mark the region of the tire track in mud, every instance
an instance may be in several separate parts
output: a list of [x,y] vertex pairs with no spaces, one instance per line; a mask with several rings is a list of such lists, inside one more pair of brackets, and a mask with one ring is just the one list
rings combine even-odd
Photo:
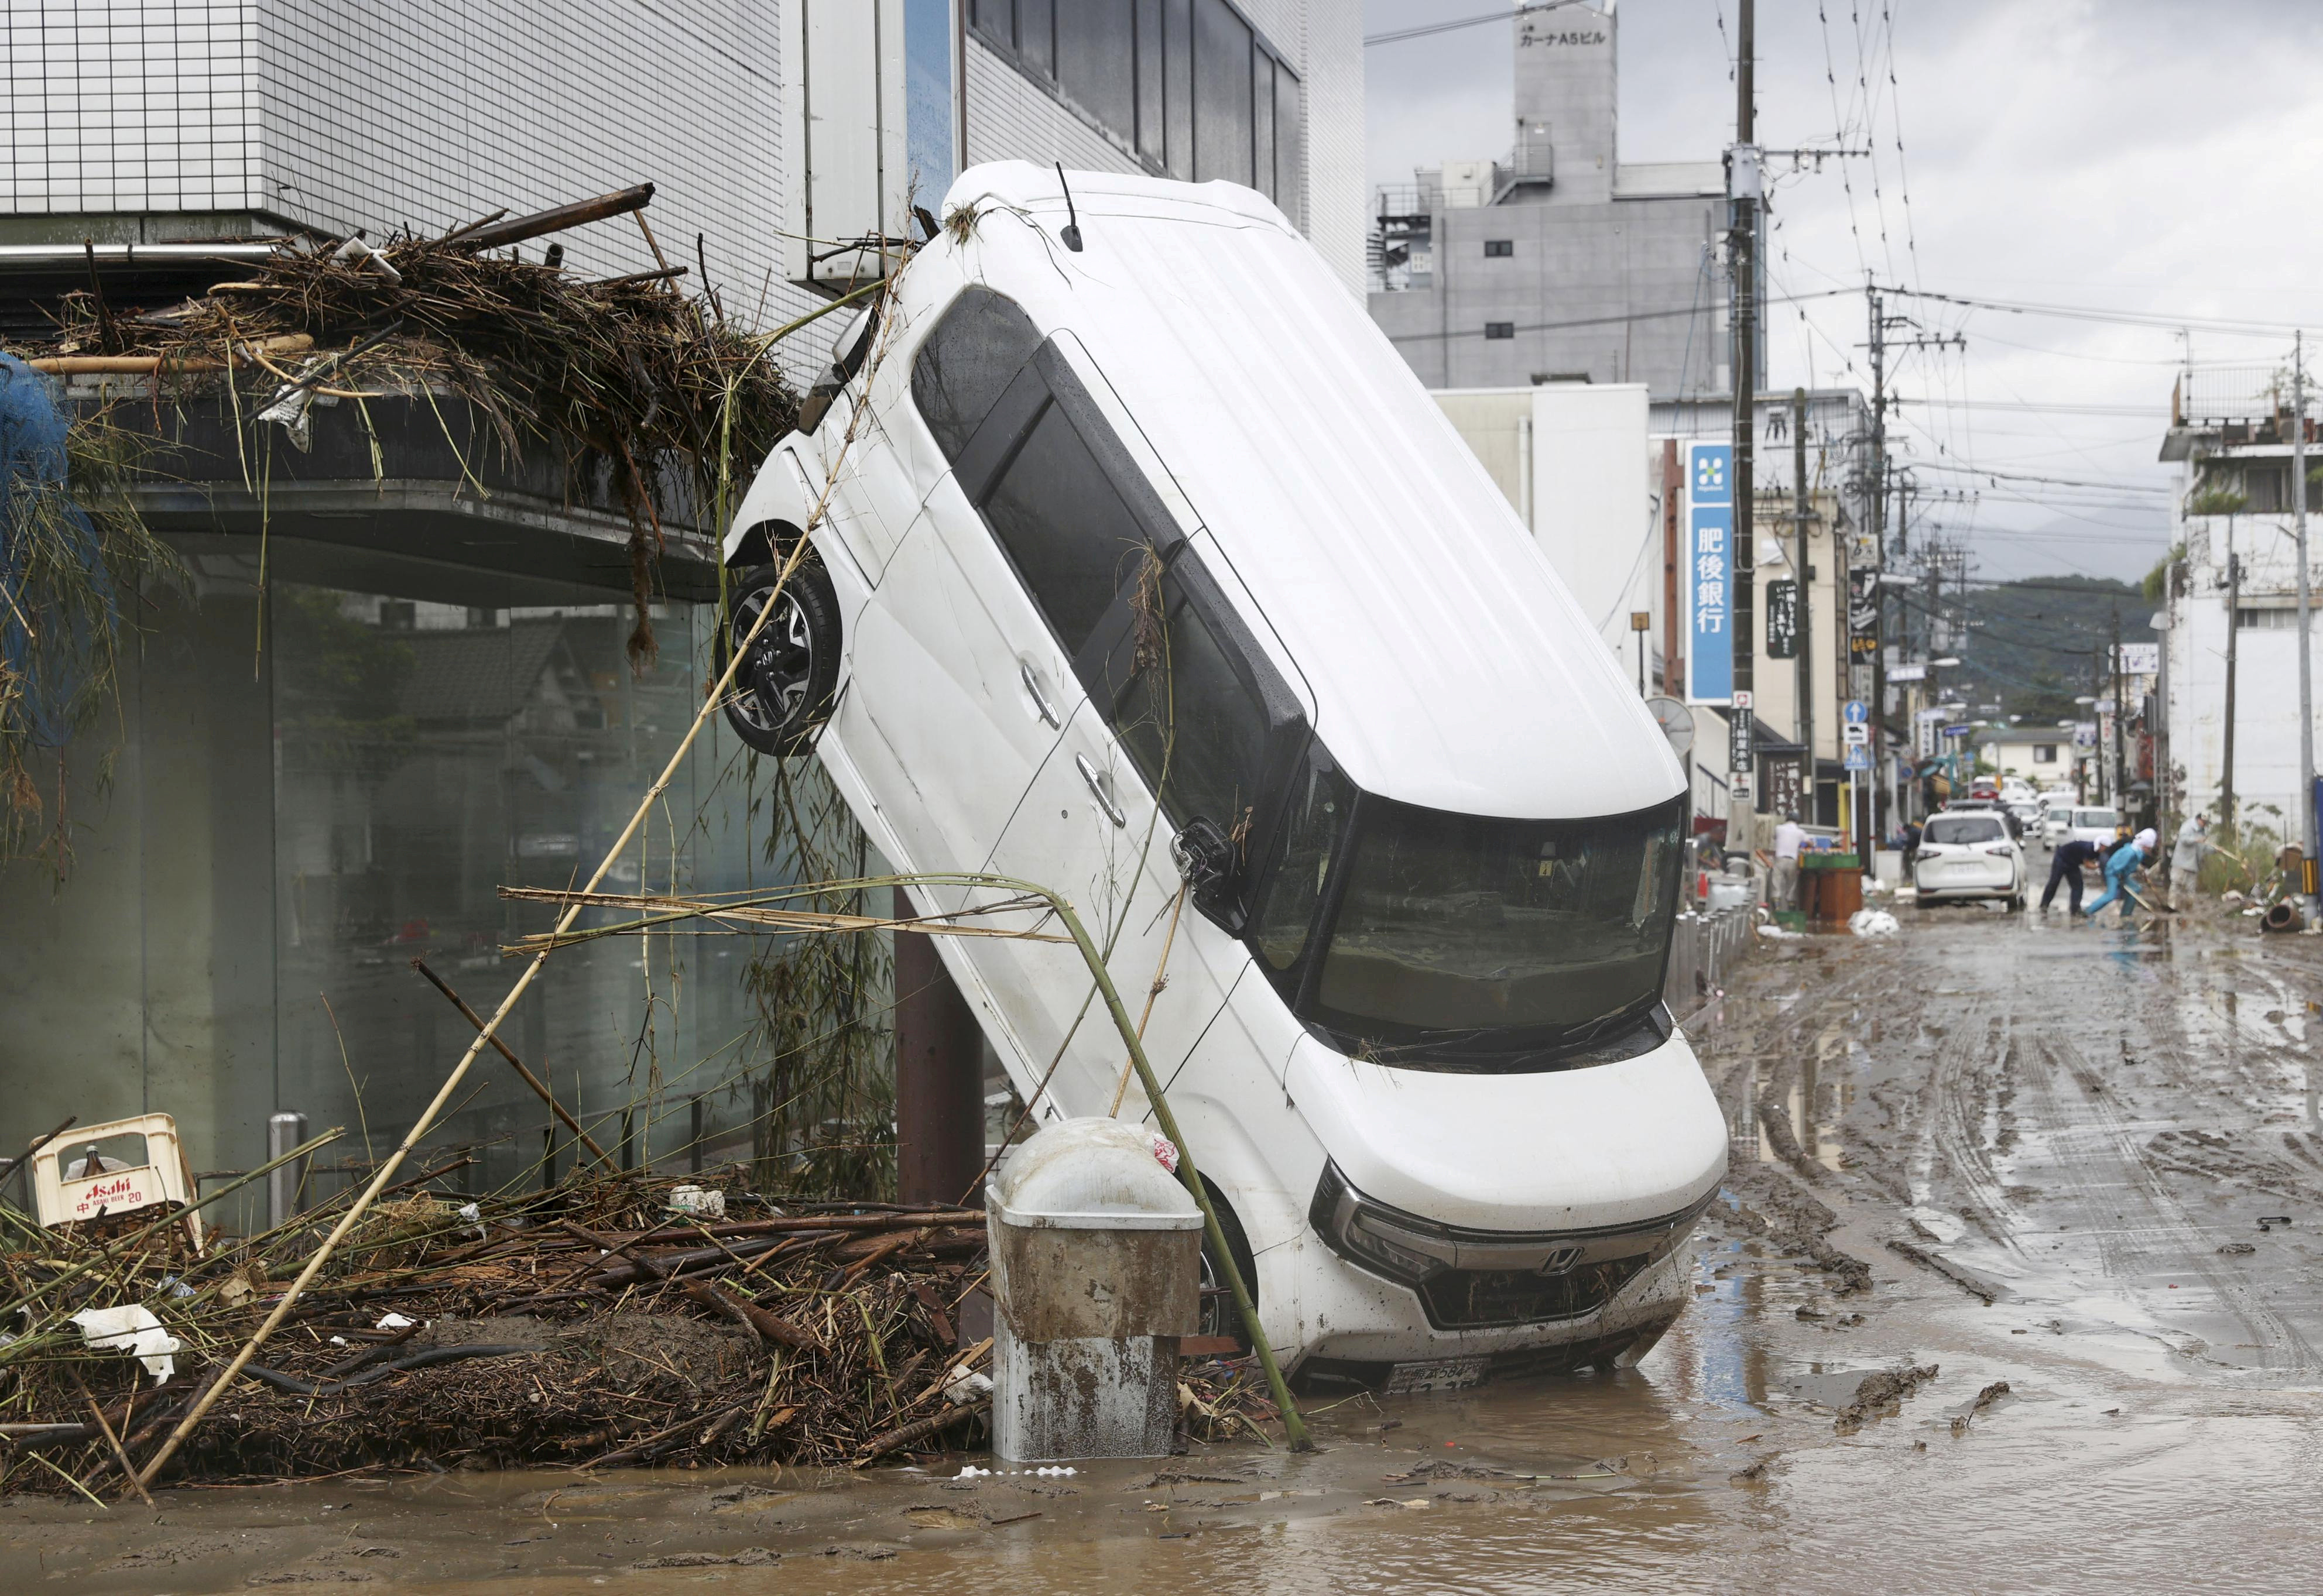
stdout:
[[[2233,1272],[2218,1264],[2206,1228],[2195,1223],[2151,1163],[2134,1127],[2116,1105],[2114,1095],[2069,1038],[2054,1037],[2043,1050],[2056,1067],[2038,1082],[2056,1166],[2090,1224],[2107,1274],[2128,1291],[2139,1271],[2191,1273],[2241,1325],[2260,1354],[2260,1368],[2301,1377],[2323,1370],[2323,1361],[2308,1337]],[[2061,1077],[2072,1080],[2080,1101],[2070,1104],[2056,1088]],[[2117,1204],[2135,1203],[2145,1217],[2135,1220]]]
[[2015,1048],[2013,1017],[2006,1008],[1995,1008],[1988,995],[1971,999],[1962,1018],[1974,1023],[1953,1027],[1946,1041],[1968,1029],[1979,1034],[1968,1046],[1939,1047],[1922,1099],[1928,1116],[1923,1142],[1923,1179],[1915,1181],[1915,1198],[1932,1207],[1937,1160],[1953,1178],[1967,1206],[1952,1210],[1997,1246],[2014,1254],[2023,1252],[2018,1234],[2021,1215],[1991,1158],[1992,1149],[1985,1133],[1988,1071],[1971,1058],[1970,1049],[1979,1048],[1995,1061],[2012,1060]]

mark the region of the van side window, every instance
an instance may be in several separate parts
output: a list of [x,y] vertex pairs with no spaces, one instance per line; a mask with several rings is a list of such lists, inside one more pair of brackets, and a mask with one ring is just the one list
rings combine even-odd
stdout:
[[947,459],[956,463],[982,421],[1042,341],[1027,316],[1014,301],[987,288],[971,287],[954,301],[923,344],[914,359],[912,381],[914,401]]
[[1131,599],[1131,626],[1108,663],[1108,712],[1115,730],[1173,822],[1180,826],[1198,817],[1208,819],[1237,842],[1247,830],[1265,777],[1272,726],[1266,703],[1210,618],[1190,598],[1186,576],[1196,556],[1186,551],[1166,570],[1158,558],[1147,563]]
[[1281,844],[1264,888],[1264,899],[1248,940],[1273,973],[1287,974],[1303,955],[1352,807],[1354,789],[1316,750],[1299,773],[1282,823]]
[[1149,537],[1060,405],[1046,403],[1022,445],[993,486],[982,507],[992,529],[1068,655],[1077,658],[1123,588],[1136,573],[1152,547]]

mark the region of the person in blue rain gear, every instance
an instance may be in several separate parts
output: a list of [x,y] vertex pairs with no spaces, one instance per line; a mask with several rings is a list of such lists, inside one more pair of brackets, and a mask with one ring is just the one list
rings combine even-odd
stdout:
[[2137,833],[2127,845],[2117,849],[2107,858],[2104,867],[2106,891],[2089,905],[2086,913],[2092,919],[2109,904],[2129,894],[2131,879],[2154,858],[2158,844],[2157,833],[2149,828]]

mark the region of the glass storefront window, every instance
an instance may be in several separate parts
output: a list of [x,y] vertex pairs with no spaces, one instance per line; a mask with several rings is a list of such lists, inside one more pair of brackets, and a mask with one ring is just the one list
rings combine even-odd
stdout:
[[[412,967],[420,958],[482,1014],[495,1008],[521,969],[500,948],[552,922],[553,908],[503,900],[501,885],[577,885],[609,848],[691,721],[708,668],[711,610],[676,603],[655,610],[659,661],[636,676],[624,655],[631,618],[626,595],[314,542],[274,539],[262,599],[254,540],[216,536],[188,548],[196,594],[160,609],[124,675],[116,745],[79,753],[85,774],[107,762],[109,787],[81,780],[78,868],[60,894],[28,868],[0,871],[0,908],[12,924],[0,994],[14,1021],[0,1037],[0,1078],[13,1086],[8,1133],[21,1142],[70,1114],[87,1123],[149,1110],[176,1114],[197,1170],[234,1171],[262,1160],[267,1115],[286,1109],[348,1133],[319,1164],[357,1164],[392,1150],[474,1036],[473,1028]],[[611,938],[558,951],[504,1029],[506,1041],[609,1150],[638,1162],[689,1168],[697,1133],[707,1164],[752,1157],[753,1074],[767,1065],[746,977],[758,938]],[[714,719],[645,829],[607,876],[608,890],[728,891],[768,880],[763,812],[753,820],[742,753]],[[472,1148],[481,1162],[452,1178],[473,1192],[571,1171],[574,1149],[561,1130],[548,1167],[548,1111],[495,1053],[477,1059],[427,1149]]]

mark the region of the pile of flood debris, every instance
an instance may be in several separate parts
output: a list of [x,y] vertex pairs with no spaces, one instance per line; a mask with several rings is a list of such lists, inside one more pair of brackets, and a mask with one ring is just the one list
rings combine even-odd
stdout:
[[[774,1204],[748,1191],[739,1170],[725,1178],[601,1175],[545,1191],[468,1203],[421,1194],[369,1214],[162,1472],[170,1482],[312,1479],[363,1470],[757,1463],[842,1467],[973,1444],[989,1406],[990,1301],[984,1296],[986,1234],[981,1210],[868,1205]],[[229,1247],[189,1248],[183,1221],[127,1232],[115,1222],[46,1231],[0,1206],[11,1338],[0,1346],[0,1491],[123,1494],[124,1457],[142,1468],[258,1325],[329,1222],[329,1215]],[[1179,1393],[1187,1434],[1198,1439],[1255,1432],[1274,1412],[1247,1361],[1189,1363]]]
[[[512,219],[502,211],[432,236],[286,238],[255,264],[234,263],[206,294],[171,305],[115,304],[91,262],[91,289],[62,297],[52,337],[18,353],[36,370],[62,378],[148,380],[119,391],[138,401],[231,390],[258,439],[272,421],[302,450],[317,399],[362,401],[405,395],[456,396],[484,425],[484,439],[454,438],[464,453],[481,441],[512,455],[528,445],[556,450],[583,498],[591,482],[604,482],[631,520],[640,656],[653,647],[646,611],[650,560],[663,543],[662,516],[684,500],[713,520],[726,485],[746,477],[797,417],[797,396],[769,351],[791,327],[758,330],[728,316],[724,299],[705,281],[691,295],[677,289],[694,266],[669,262],[643,217],[654,188],[648,184]],[[658,270],[593,280],[566,268],[560,243],[528,259],[519,246],[580,225],[636,216]]]

